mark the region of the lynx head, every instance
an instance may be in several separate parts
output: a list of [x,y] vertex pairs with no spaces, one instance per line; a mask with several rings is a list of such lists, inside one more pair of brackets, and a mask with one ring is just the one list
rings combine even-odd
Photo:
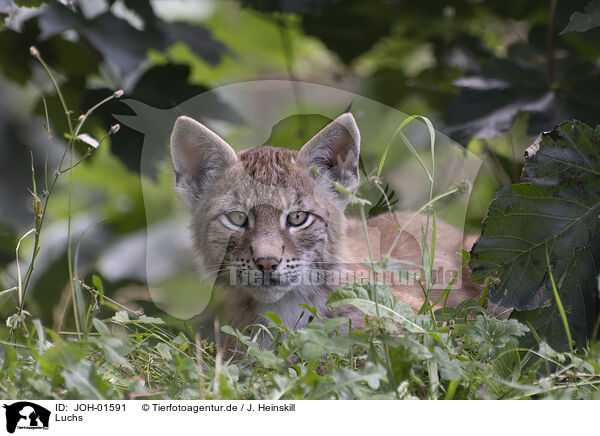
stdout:
[[359,131],[352,115],[346,112],[320,131],[298,151],[262,145],[236,154],[226,142],[202,124],[184,115],[177,119],[170,140],[177,192],[189,207],[192,215],[191,231],[201,273],[213,277],[231,292],[247,293],[259,303],[272,303],[291,293],[307,294],[316,290],[311,278],[338,263],[345,226],[344,211],[348,196],[333,186],[335,181],[350,191],[358,186]]

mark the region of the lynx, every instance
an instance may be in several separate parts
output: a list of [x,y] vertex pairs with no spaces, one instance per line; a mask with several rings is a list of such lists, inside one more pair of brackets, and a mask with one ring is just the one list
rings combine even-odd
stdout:
[[[202,124],[186,116],[177,118],[171,137],[171,147],[176,190],[189,208],[192,216],[190,229],[200,274],[215,281],[216,287],[225,290],[227,297],[226,311],[229,324],[238,329],[257,323],[265,323],[262,313],[275,312],[288,328],[302,328],[310,318],[302,303],[315,308],[318,317],[342,316],[352,320],[352,326],[364,327],[364,316],[347,306],[333,312],[326,304],[327,296],[344,284],[373,277],[366,260],[377,260],[395,244],[390,257],[404,260],[408,264],[422,264],[421,233],[427,217],[407,212],[386,213],[368,220],[366,233],[362,221],[344,217],[350,193],[358,187],[360,134],[353,116],[346,112],[323,128],[298,151],[268,146],[260,146],[237,153],[220,137]],[[434,270],[459,272],[460,287],[449,292],[447,304],[455,305],[479,292],[479,286],[471,282],[457,255],[457,249],[463,245],[462,232],[438,219]],[[424,302],[423,290],[417,282],[407,283],[390,283],[395,296],[417,310]],[[442,291],[436,288],[430,298],[435,301]]]

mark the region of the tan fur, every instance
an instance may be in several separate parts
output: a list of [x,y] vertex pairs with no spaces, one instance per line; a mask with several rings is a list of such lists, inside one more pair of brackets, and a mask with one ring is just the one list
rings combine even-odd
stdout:
[[[346,316],[357,328],[364,323],[364,316],[351,307],[339,308],[334,314],[325,304],[329,294],[358,276],[372,280],[368,245],[362,221],[344,216],[347,196],[332,186],[334,181],[350,190],[358,186],[358,164],[359,134],[352,115],[345,114],[323,129],[298,152],[280,148],[261,146],[237,154],[222,140],[204,126],[186,117],[180,117],[175,126],[171,142],[177,190],[190,207],[192,215],[191,230],[201,275],[215,280],[217,287],[227,292],[227,322],[237,329],[265,321],[261,314],[270,311],[277,313],[288,328],[301,328],[308,322],[309,314],[300,303],[315,307],[319,317]],[[397,236],[399,227],[404,229],[391,253],[391,258],[421,264],[421,234],[428,217],[405,212],[383,214],[369,220],[367,226],[373,261],[382,260]],[[434,269],[449,273],[462,271],[457,251],[463,244],[461,231],[438,219]],[[418,283],[391,283],[392,292],[401,300],[418,310],[424,302],[423,292]],[[464,269],[448,298],[448,304],[455,305],[479,292],[480,288],[469,280],[468,270]],[[285,219],[291,211],[307,211],[310,217],[305,227],[292,227]],[[248,218],[243,227],[233,226],[227,215],[230,211],[244,212]],[[430,296],[434,302],[450,280],[446,277],[439,280]],[[306,279],[311,273],[319,277],[333,277],[333,281]],[[262,265],[273,263],[273,274],[262,272]],[[255,274],[265,283],[253,284],[246,279]],[[312,173],[314,167],[320,175]]]
[[[367,228],[373,261],[380,261],[386,256],[392,244],[397,239],[399,225],[403,230],[391,253],[391,258],[422,264],[421,229],[427,226],[427,216],[408,212],[394,212],[395,220],[389,212],[373,218],[367,221]],[[455,270],[460,276],[450,290],[446,303],[453,308],[465,300],[480,294],[481,286],[471,281],[469,267],[462,268],[462,261],[459,256],[458,248],[469,250],[473,242],[472,237],[462,239],[462,233],[452,225],[438,219],[436,223],[437,231],[435,256],[433,270],[446,272],[446,282],[441,277],[439,283],[433,287],[429,299],[434,303],[449,284],[447,278],[454,277]],[[351,267],[356,277],[358,271],[363,273],[361,277],[373,278],[369,264],[369,251],[362,221],[355,219],[347,219],[346,254],[345,263]],[[424,291],[417,283],[406,285],[388,283],[395,296],[400,300],[408,304],[416,310],[420,309],[424,302]],[[353,326],[361,327],[364,323],[364,316],[356,311],[345,308],[339,314],[353,319]]]

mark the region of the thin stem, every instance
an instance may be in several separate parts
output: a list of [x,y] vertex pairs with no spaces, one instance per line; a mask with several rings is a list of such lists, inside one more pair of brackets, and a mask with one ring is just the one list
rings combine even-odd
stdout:
[[[69,278],[71,290],[72,303],[73,307],[73,312],[78,339],[81,339],[81,332],[80,328],[77,295],[75,285],[73,270],[72,247],[71,229],[72,223],[72,185],[73,171],[69,171],[68,205],[67,210],[68,210],[67,235],[67,258]],[[70,141],[71,146],[70,157],[70,168],[73,168],[74,160],[73,161],[74,151],[74,141]]]
[[574,355],[573,343],[568,321],[566,315],[566,313],[557,289],[553,275],[548,251],[547,245],[544,245],[545,249],[545,253],[548,270],[554,295],[556,302],[558,308],[568,341],[571,354]]
[[82,280],[78,280],[79,285],[84,289],[95,295],[97,297],[101,297],[107,301],[111,303],[116,307],[121,308],[135,316],[139,316],[140,312],[130,308],[102,294],[97,290],[85,284]]
[[461,190],[458,186],[454,185],[454,187],[443,193],[438,195],[433,198],[419,209],[409,220],[405,222],[403,226],[399,229],[397,234],[389,250],[388,249],[387,257],[390,257],[392,252],[400,238],[401,234],[414,219],[425,209],[430,207],[438,201],[457,192]]
[[44,197],[48,192],[48,167],[49,151],[51,139],[51,134],[50,129],[48,112],[47,108],[46,99],[44,98],[41,100],[43,101],[45,118],[45,128],[47,135],[47,144],[44,165]]
[[17,243],[15,251],[16,257],[17,277],[18,283],[17,287],[18,289],[19,305],[21,306],[24,299],[23,297],[23,293],[21,277],[21,272],[19,264],[19,250],[21,242],[28,236],[36,230],[35,228],[30,230],[21,237]]
[[[363,230],[365,235],[367,246],[370,263],[371,269],[375,275],[374,261],[369,237],[368,232],[365,213],[363,207],[360,208],[361,217],[361,221],[363,226]],[[378,300],[378,296],[377,287],[376,283],[374,281],[374,298],[376,314],[379,321],[380,316]]]
[[[435,131],[431,122],[428,118],[417,115],[413,115],[406,118],[398,127],[388,143],[380,161],[377,171],[377,177],[380,176],[386,159],[392,143],[396,135],[399,135],[402,140],[427,174],[428,179],[433,183],[434,177],[434,163]],[[402,130],[406,125],[416,119],[422,119],[427,126],[430,137],[430,146],[432,157],[432,168],[431,173],[427,168],[418,153],[414,148]]]
[[87,148],[86,152],[82,158],[73,164],[69,167],[63,170],[58,170],[59,175],[62,175],[70,171],[82,163],[90,156],[92,152],[92,148]]
[[70,134],[73,135],[73,129],[72,122],[70,116],[70,111],[69,111],[65,100],[63,96],[59,86],[51,72],[49,67],[42,58],[37,50],[34,52],[32,51],[33,56],[39,61],[42,66],[46,71],[50,79],[51,80],[56,91],[66,116]]
[[383,188],[382,189],[378,180],[376,180],[374,184],[375,187],[381,192],[387,207],[390,213],[390,215],[394,224],[397,228],[401,227],[393,210],[388,196]]
[[[81,164],[82,163],[93,153],[94,149],[93,147],[88,147],[88,148],[82,157],[76,162],[69,167],[63,170],[59,170],[58,172],[60,175],[64,174],[69,171],[70,171]],[[104,142],[104,140],[110,136],[110,132],[109,134],[107,134],[98,141],[98,146]]]
[[[373,257],[372,249],[368,233],[366,215],[365,217],[364,207],[360,207],[361,220],[366,240],[370,264],[374,279],[373,280],[374,299],[378,326],[378,328],[383,332],[384,327],[381,321],[378,298],[378,286],[375,280],[375,263]],[[396,389],[396,383],[391,360],[389,352],[389,348],[387,344],[383,345],[391,383],[394,388],[397,398],[399,398],[399,394]]]
[[[49,200],[59,178],[63,172],[73,168],[73,164],[65,170],[61,169],[68,152],[73,152],[73,145],[82,127],[90,115],[99,107],[114,98],[120,98],[124,93],[120,89],[90,108],[85,114],[80,117],[74,131],[72,124],[69,111],[59,86],[47,64],[45,63],[37,49],[32,46],[30,52],[40,63],[48,75],[55,89],[61,103],[69,128],[69,140],[63,152],[58,168],[50,185],[44,194],[44,199],[39,216],[36,213],[36,222],[34,244],[30,263],[23,281],[19,280],[18,288],[23,290],[20,293],[21,297],[18,309],[18,314],[23,314],[25,298],[27,293],[34,268],[35,262],[40,249],[40,235],[46,215]],[[49,136],[50,134],[49,120],[46,105],[44,100],[44,105],[46,117],[46,131]],[[9,330],[9,340],[12,338],[13,328]]]
[[222,355],[223,351],[221,347],[220,340],[220,334],[221,334],[219,318],[215,317],[214,323],[215,343],[216,352],[215,361],[214,375],[213,384],[213,391],[216,398],[220,398],[220,379],[222,360]]
[[553,86],[554,82],[554,34],[555,18],[558,0],[551,0],[550,7],[550,11],[548,27],[547,38],[547,51],[548,73],[548,80],[551,87]]

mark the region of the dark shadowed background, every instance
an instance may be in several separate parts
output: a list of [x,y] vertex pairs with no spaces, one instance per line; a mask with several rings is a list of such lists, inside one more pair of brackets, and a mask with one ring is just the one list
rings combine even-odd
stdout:
[[[289,79],[323,84],[359,94],[407,113],[430,117],[435,127],[484,160],[470,200],[465,228],[477,233],[495,191],[520,179],[524,151],[536,135],[571,117],[595,127],[600,117],[600,29],[588,28],[598,23],[597,2],[588,7],[588,20],[568,22],[574,11],[585,12],[588,1],[480,0],[463,1],[337,0],[256,0],[222,1],[157,0],[146,2],[127,0],[64,1],[0,0],[0,171],[0,289],[11,289],[16,283],[15,244],[33,226],[31,168],[32,157],[39,190],[43,183],[48,140],[44,128],[46,103],[52,136],[48,154],[48,175],[53,175],[65,145],[66,119],[51,83],[38,62],[30,54],[29,47],[35,45],[56,76],[74,119],[117,89],[123,89],[126,97],[166,110],[204,91],[235,82],[260,79]],[[127,305],[156,313],[145,286],[145,261],[135,258],[136,248],[145,243],[146,218],[139,174],[143,135],[123,125],[118,133],[102,143],[87,161],[73,171],[72,220],[71,237],[77,247],[75,255],[77,275],[90,283],[94,273],[102,280],[106,294]],[[71,328],[72,317],[66,258],[68,189],[61,181],[49,207],[42,248],[28,293],[28,310],[55,329]],[[300,123],[282,123],[273,130],[272,143],[296,147],[328,121],[312,117]],[[98,109],[83,131],[98,140],[117,122],[111,114],[132,114],[127,106],[116,99]],[[157,180],[152,200],[173,208],[171,179]],[[0,319],[14,314],[18,299],[14,291],[0,294]],[[374,169],[387,143],[369,144],[370,156],[364,156],[367,169]],[[21,245],[23,270],[27,265],[33,241],[28,237]],[[80,141],[78,152],[83,155],[88,145]],[[219,115],[226,119],[236,115],[225,111]],[[0,335],[5,336],[6,326],[2,323]]]

